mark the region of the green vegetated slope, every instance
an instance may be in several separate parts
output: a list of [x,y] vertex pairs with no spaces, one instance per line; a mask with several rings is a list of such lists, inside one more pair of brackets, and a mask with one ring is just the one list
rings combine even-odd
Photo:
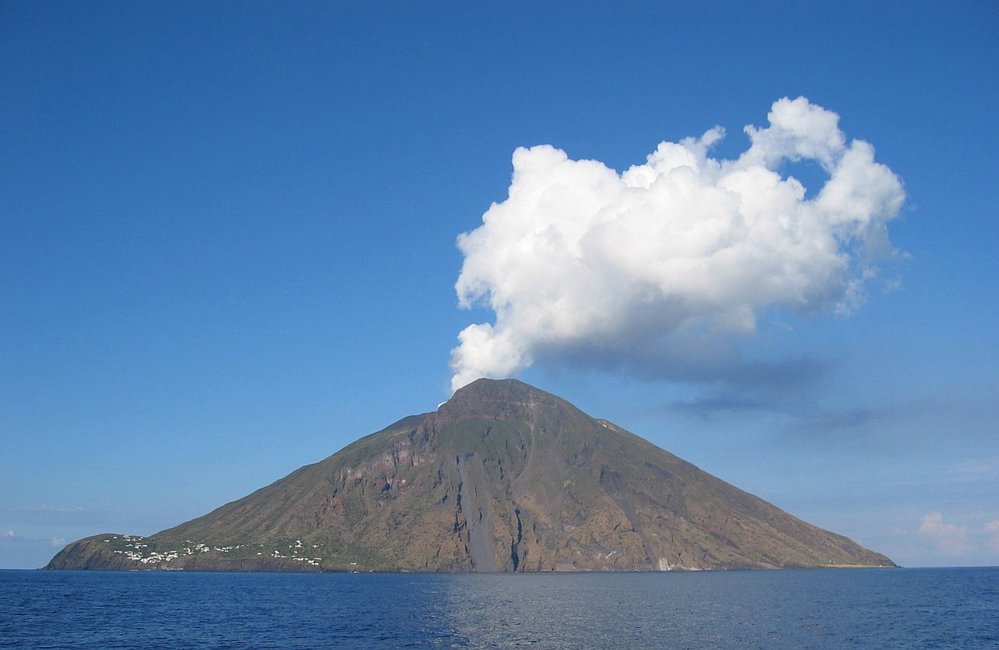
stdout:
[[841,566],[894,566],[888,558],[800,520],[758,498],[736,488],[609,422],[593,419],[564,400],[514,380],[480,380],[460,390],[434,413],[408,417],[272,484],[201,517],[148,537],[105,534],[72,543],[51,561],[49,568],[236,570],[574,571],[603,570],[676,570]]

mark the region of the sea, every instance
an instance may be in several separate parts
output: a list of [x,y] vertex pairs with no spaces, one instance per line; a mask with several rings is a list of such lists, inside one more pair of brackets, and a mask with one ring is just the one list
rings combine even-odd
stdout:
[[331,574],[146,572],[0,571],[0,647],[7,648],[620,648],[631,650],[643,648],[999,648],[999,568],[855,569],[658,573],[460,574]]

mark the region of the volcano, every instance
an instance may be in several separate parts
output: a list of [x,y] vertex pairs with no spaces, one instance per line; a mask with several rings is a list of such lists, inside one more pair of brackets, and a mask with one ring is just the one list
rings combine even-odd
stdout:
[[895,566],[889,558],[798,519],[775,506],[733,486],[608,421],[592,418],[566,401],[518,381],[481,379],[459,390],[435,412],[403,418],[383,430],[360,439],[322,461],[301,468],[270,485],[195,519],[147,537],[106,532],[71,543],[52,559],[47,569],[174,569],[232,571],[368,571],[485,572],[694,570],[802,567]]

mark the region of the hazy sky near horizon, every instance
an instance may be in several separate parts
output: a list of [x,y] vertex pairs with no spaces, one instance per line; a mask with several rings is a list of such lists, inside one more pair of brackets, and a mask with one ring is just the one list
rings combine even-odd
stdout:
[[238,498],[408,414],[430,411],[471,375],[515,376],[626,428],[808,521],[843,534],[908,566],[999,564],[999,324],[996,127],[999,8],[992,2],[488,3],[12,2],[0,5],[0,568],[40,567],[68,541],[99,532],[151,534]]

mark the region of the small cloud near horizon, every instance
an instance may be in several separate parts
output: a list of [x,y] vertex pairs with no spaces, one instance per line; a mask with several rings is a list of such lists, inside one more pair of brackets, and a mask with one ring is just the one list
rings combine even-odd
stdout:
[[[897,216],[905,198],[901,181],[887,166],[874,161],[874,147],[862,140],[849,140],[839,128],[839,116],[801,97],[773,103],[766,128],[745,127],[750,146],[734,160],[715,159],[708,154],[725,133],[720,126],[699,137],[661,143],[645,162],[620,173],[595,160],[572,160],[565,152],[547,145],[516,149],[507,200],[491,205],[480,227],[457,238],[464,260],[456,286],[460,307],[485,306],[493,311],[496,322],[471,324],[460,332],[452,357],[452,391],[480,377],[507,378],[539,362],[609,368],[634,376],[700,383],[723,380],[748,365],[735,344],[754,335],[761,312],[774,308],[803,313],[823,311],[848,314],[862,304],[865,286],[878,276],[876,259],[893,254],[886,225]],[[825,177],[820,188],[806,188],[787,168],[800,162],[817,167]]]
[[[931,512],[922,518],[918,533],[932,542],[938,552],[948,556],[957,557],[969,555],[976,550],[977,545],[970,535],[967,527],[945,522],[942,512]],[[986,525],[983,530],[987,533],[993,533],[992,542],[999,542],[999,521],[993,521]],[[994,545],[990,544],[990,551],[999,548],[999,543]]]
[[987,545],[990,551],[999,555],[999,519],[991,521],[984,526],[984,530],[987,540]]

